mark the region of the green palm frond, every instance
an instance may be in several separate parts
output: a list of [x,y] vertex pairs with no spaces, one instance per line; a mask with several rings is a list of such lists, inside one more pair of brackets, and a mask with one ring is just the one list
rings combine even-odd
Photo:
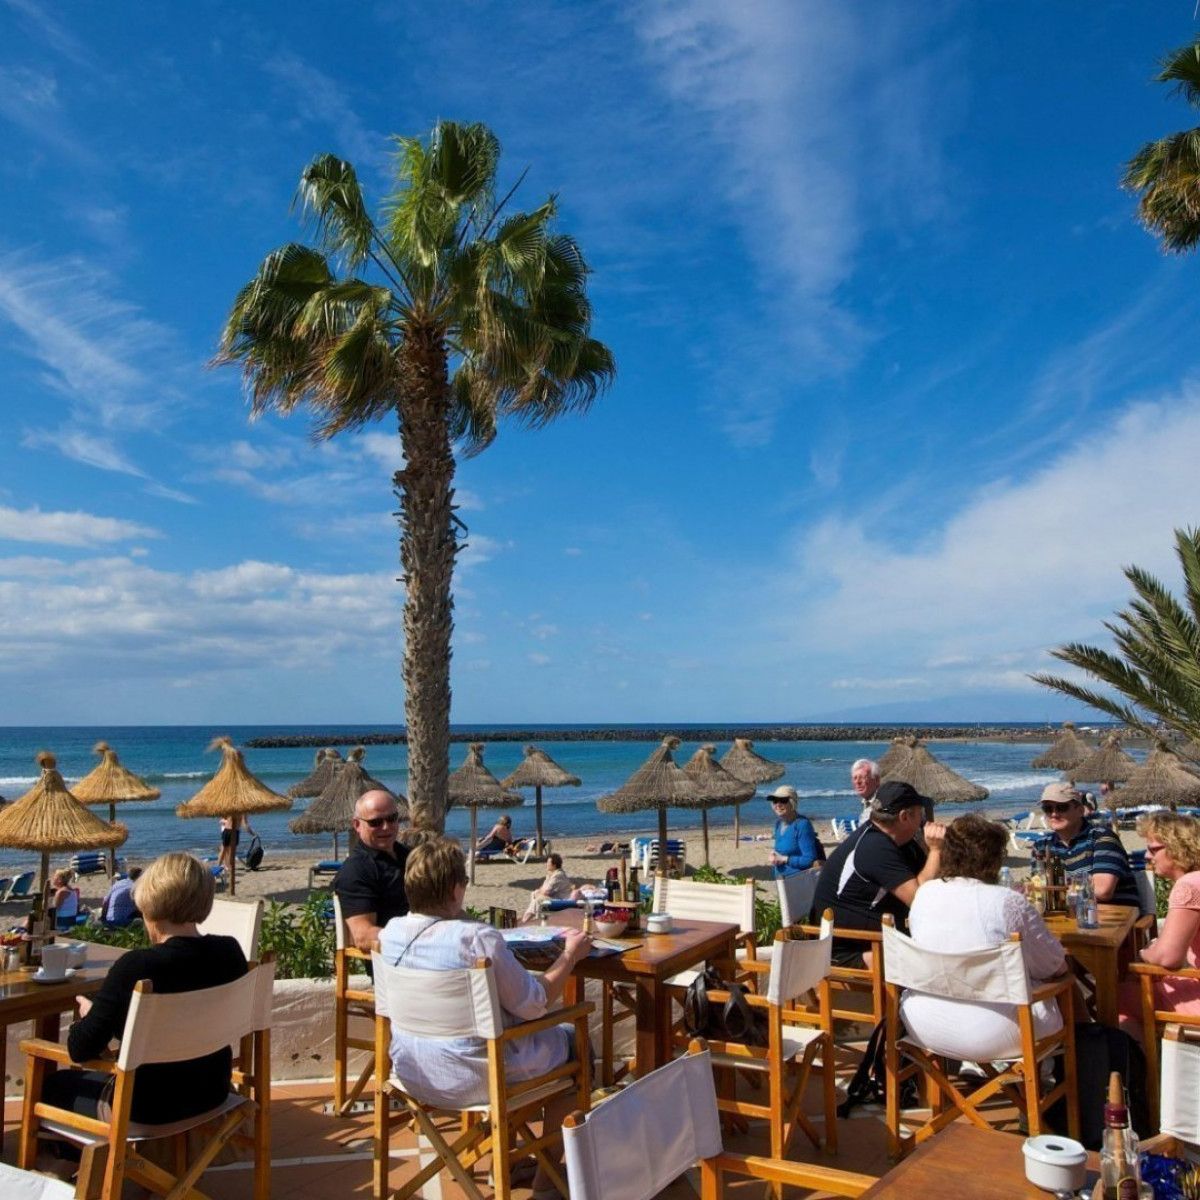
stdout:
[[327,252],[343,257],[349,270],[356,270],[364,263],[370,254],[375,235],[374,225],[367,210],[355,170],[352,164],[326,153],[318,157],[303,171],[296,199],[306,214],[315,222],[321,241]]
[[1174,83],[1178,92],[1194,107],[1200,107],[1200,41],[1196,41],[1173,51],[1164,58],[1160,71],[1156,77],[1159,82]]

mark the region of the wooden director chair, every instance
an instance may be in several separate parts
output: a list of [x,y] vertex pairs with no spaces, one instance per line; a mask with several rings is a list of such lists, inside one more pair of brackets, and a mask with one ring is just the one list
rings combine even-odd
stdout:
[[[1068,1133],[1077,1138],[1079,1127],[1074,1029],[1074,977],[1069,973],[1035,988],[1030,981],[1017,932],[998,947],[952,954],[920,947],[894,928],[890,915],[885,915],[882,933],[884,952],[886,1052],[886,1116],[889,1156],[898,1158],[963,1115],[978,1128],[992,1128],[980,1108],[985,1102],[1002,1093],[1024,1113],[1030,1137],[1042,1134],[1045,1111],[1060,1098],[1066,1097]],[[936,1046],[901,1033],[900,998],[904,989],[960,1001],[983,1004],[1007,1004],[1015,1007],[1021,1042],[1021,1056],[1001,1064],[979,1063],[986,1077],[982,1085],[970,1091],[960,1090],[946,1070],[947,1057]],[[900,1087],[910,1077],[923,1077],[931,1111],[930,1118],[906,1138],[901,1135]],[[1035,1034],[1032,1004],[1053,998],[1058,1002],[1064,1026],[1058,1031],[1039,1040]],[[1041,1061],[1060,1052],[1064,1057],[1064,1081],[1044,1091],[1039,1072]]]
[[1147,963],[1136,962],[1129,965],[1129,971],[1138,981],[1140,988],[1144,1046],[1146,1062],[1146,1087],[1154,1127],[1158,1128],[1160,1113],[1160,1039],[1162,1030],[1169,1024],[1187,1029],[1200,1029],[1200,1015],[1193,1015],[1158,1009],[1155,986],[1158,981],[1173,978],[1200,980],[1200,969],[1184,967],[1169,969]]
[[[565,1198],[567,1185],[545,1151],[562,1137],[558,1128],[534,1135],[530,1123],[551,1098],[573,1092],[581,1109],[590,1107],[588,1017],[594,1006],[585,1003],[554,1011],[541,1018],[505,1027],[490,960],[481,959],[471,968],[438,971],[390,965],[377,952],[373,955],[376,1005],[375,1046],[376,1094],[374,1144],[374,1200],[387,1200],[391,1122],[390,1097],[397,1097],[419,1136],[428,1140],[437,1156],[394,1191],[394,1200],[407,1200],[445,1169],[471,1200],[485,1200],[472,1174],[472,1167],[490,1152],[495,1200],[508,1200],[510,1168],[515,1158],[534,1155]],[[390,1042],[395,1029],[419,1037],[444,1038],[473,1037],[486,1039],[489,1074],[488,1102],[449,1111],[425,1104],[410,1094],[391,1071]],[[522,1038],[566,1022],[575,1026],[573,1059],[531,1080],[510,1083],[505,1076],[505,1048]],[[435,1121],[443,1116],[458,1118],[458,1135],[449,1142]]]
[[[739,1116],[763,1118],[769,1122],[772,1158],[785,1158],[795,1133],[802,1130],[815,1147],[836,1153],[837,1137],[833,1026],[829,985],[832,940],[829,935],[807,940],[794,931],[780,930],[773,944],[769,962],[754,964],[760,975],[766,974],[765,993],[745,996],[752,1011],[766,1013],[768,1043],[766,1048],[708,1038],[714,1068],[751,1074],[752,1078],[766,1078],[768,1095],[766,1105],[738,1098],[725,1080],[719,1089],[718,1110]],[[821,1071],[823,1082],[824,1138],[817,1132],[801,1108],[812,1069]],[[712,989],[708,993],[710,1004],[723,1005],[730,993]]]
[[[840,1022],[874,1029],[884,1018],[884,983],[882,938],[880,932],[841,928],[834,925],[827,909],[819,925],[801,924],[795,927],[800,934],[812,938],[824,937],[828,933],[836,940],[860,945],[863,953],[871,955],[869,964],[863,967],[831,965],[829,976],[834,1025]],[[860,1002],[855,1008],[853,996]],[[840,997],[844,1002],[838,1007]]]
[[[375,998],[373,990],[351,987],[351,974],[366,974],[365,967],[371,960],[370,954],[357,948],[345,923],[338,895],[333,893],[335,943],[334,968],[334,1076],[333,1113],[345,1117],[373,1077],[375,1041],[374,1036],[350,1035],[351,1021],[369,1021],[373,1027],[375,1016]],[[355,1050],[370,1052],[371,1056],[351,1086],[349,1080],[349,1054]]]
[[591,1111],[571,1114],[564,1122],[565,1163],[572,1200],[651,1200],[665,1191],[677,1177],[699,1165],[701,1200],[723,1200],[727,1177],[741,1175],[768,1182],[777,1195],[785,1185],[827,1195],[857,1197],[878,1181],[872,1177],[821,1165],[723,1152],[712,1057],[704,1040],[692,1040],[687,1054],[640,1078]]
[[[259,1200],[270,1197],[269,1125],[264,1114],[269,1101],[269,1037],[274,969],[270,963],[252,967],[243,978],[217,987],[174,994],[155,994],[147,980],[136,984],[116,1060],[101,1059],[80,1064],[83,1068],[113,1075],[112,1116],[106,1122],[52,1106],[41,1099],[50,1064],[72,1066],[66,1046],[36,1038],[20,1043],[27,1057],[26,1087],[19,1146],[19,1164],[24,1170],[33,1167],[39,1134],[65,1139],[83,1147],[77,1195],[119,1200],[127,1179],[170,1199],[206,1200],[195,1186],[209,1165],[247,1119],[254,1122],[254,1196]],[[170,1124],[137,1124],[130,1120],[136,1069],[141,1065],[177,1062],[205,1056],[249,1038],[252,1042],[253,1084],[243,1079],[243,1086],[258,1099],[234,1089],[216,1109]],[[175,1176],[142,1155],[137,1148],[141,1142],[170,1138],[175,1145]],[[188,1163],[188,1133],[204,1129],[204,1141],[198,1154]]]

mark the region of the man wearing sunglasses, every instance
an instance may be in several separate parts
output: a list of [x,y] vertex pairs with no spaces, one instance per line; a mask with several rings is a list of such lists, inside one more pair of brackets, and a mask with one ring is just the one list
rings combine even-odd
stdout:
[[369,952],[390,918],[407,914],[409,910],[404,884],[404,872],[408,849],[397,841],[399,814],[396,799],[383,789],[364,792],[357,801],[352,825],[358,840],[348,855],[334,880],[333,886],[338,896],[347,928],[357,948]]
[[1084,871],[1091,875],[1097,900],[1102,903],[1120,904],[1139,907],[1137,886],[1125,849],[1118,835],[1107,826],[1089,821],[1082,794],[1066,782],[1047,785],[1042,794],[1041,808],[1053,837],[1039,841],[1038,845],[1063,861],[1066,875]]

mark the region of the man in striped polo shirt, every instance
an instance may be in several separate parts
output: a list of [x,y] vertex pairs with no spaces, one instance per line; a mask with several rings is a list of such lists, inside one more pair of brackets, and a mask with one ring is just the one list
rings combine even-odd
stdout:
[[1082,793],[1073,789],[1068,782],[1047,785],[1042,794],[1041,807],[1052,836],[1038,843],[1040,847],[1049,849],[1054,856],[1062,861],[1066,874],[1086,872],[1091,875],[1097,902],[1139,907],[1138,889],[1125,849],[1118,835],[1105,825],[1089,820]]

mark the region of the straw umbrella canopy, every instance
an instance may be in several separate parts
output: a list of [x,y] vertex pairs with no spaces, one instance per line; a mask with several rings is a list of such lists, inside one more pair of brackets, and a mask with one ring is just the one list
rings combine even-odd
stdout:
[[[778,779],[786,773],[785,765],[767,759],[755,751],[753,741],[748,738],[735,738],[731,747],[719,760],[719,765],[736,778],[756,785]],[[736,845],[740,843],[740,805],[735,810],[734,835]]]
[[[152,801],[160,797],[161,792],[121,765],[115,751],[104,741],[98,741],[92,750],[101,757],[100,763],[87,775],[75,784],[72,793],[77,800],[86,805],[108,804],[109,809],[109,822],[116,823],[116,803]],[[109,878],[116,874],[116,853],[114,845],[109,852]]]
[[1118,790],[1117,798],[1122,805],[1166,804],[1173,810],[1180,804],[1195,804],[1200,802],[1200,779],[1186,768],[1177,755],[1163,743],[1159,742],[1143,764],[1134,771],[1125,785]]
[[123,844],[129,835],[125,825],[105,822],[88,810],[68,789],[57,767],[54,755],[43,751],[35,758],[42,770],[41,778],[27,793],[0,811],[0,846],[41,852],[39,887],[44,891],[49,875],[49,857],[51,852],[114,848]]
[[[221,736],[211,742],[207,750],[220,749],[223,761],[213,777],[188,801],[176,807],[176,815],[182,818],[229,818],[291,808],[291,800],[271,790],[248,770],[241,751],[235,747],[229,737]],[[236,855],[231,856],[229,894],[234,896],[236,887]]]
[[366,792],[378,790],[391,794],[396,801],[402,822],[410,819],[406,800],[369,775],[360,763],[365,751],[360,747],[353,750],[345,762],[337,755],[336,768],[325,788],[304,812],[289,822],[289,830],[298,834],[332,833],[333,837],[333,857],[338,858],[338,838],[340,833],[350,830],[358,799]]
[[910,737],[894,737],[889,748],[878,761],[877,765],[879,769],[881,779],[890,775],[901,768],[902,764],[906,762],[916,743],[916,738]]
[[705,866],[709,865],[709,841],[708,812],[710,808],[731,805],[738,806],[755,794],[756,787],[754,783],[738,779],[718,763],[714,757],[716,746],[707,744],[700,747],[682,769],[688,775],[700,784],[708,800],[701,812]]
[[535,791],[535,811],[536,843],[535,852],[539,855],[543,854],[542,787],[580,786],[582,780],[566,771],[544,751],[532,744],[524,747],[524,758],[517,768],[502,781],[503,788],[518,788],[533,787]]
[[1036,768],[1051,768],[1068,772],[1082,763],[1092,752],[1093,748],[1076,734],[1074,723],[1064,722],[1052,745],[1043,753],[1032,760],[1031,767]]
[[683,771],[674,761],[672,753],[681,744],[677,737],[666,737],[660,745],[620,788],[596,801],[599,810],[608,813],[630,813],[649,810],[657,810],[660,852],[658,861],[660,871],[665,870],[667,834],[667,807],[695,808],[703,809],[708,799],[697,779]]
[[448,792],[451,805],[462,805],[470,808],[470,883],[475,882],[475,849],[477,838],[477,814],[479,808],[501,808],[524,805],[524,797],[518,793],[506,791],[500,782],[483,763],[484,744],[470,743],[463,764],[448,776]]
[[969,781],[936,758],[922,743],[916,742],[911,748],[908,755],[897,768],[887,774],[886,781],[908,782],[919,794],[937,803],[959,803],[984,800],[989,794],[987,789]]
[[290,798],[311,798],[320,796],[326,787],[332,780],[343,761],[339,751],[334,748],[322,748],[316,754],[313,771],[304,779],[288,788],[286,795]]
[[1065,772],[1072,782],[1124,783],[1130,779],[1138,764],[1132,757],[1120,749],[1119,740],[1116,735],[1108,735],[1098,749],[1089,753],[1085,759]]

